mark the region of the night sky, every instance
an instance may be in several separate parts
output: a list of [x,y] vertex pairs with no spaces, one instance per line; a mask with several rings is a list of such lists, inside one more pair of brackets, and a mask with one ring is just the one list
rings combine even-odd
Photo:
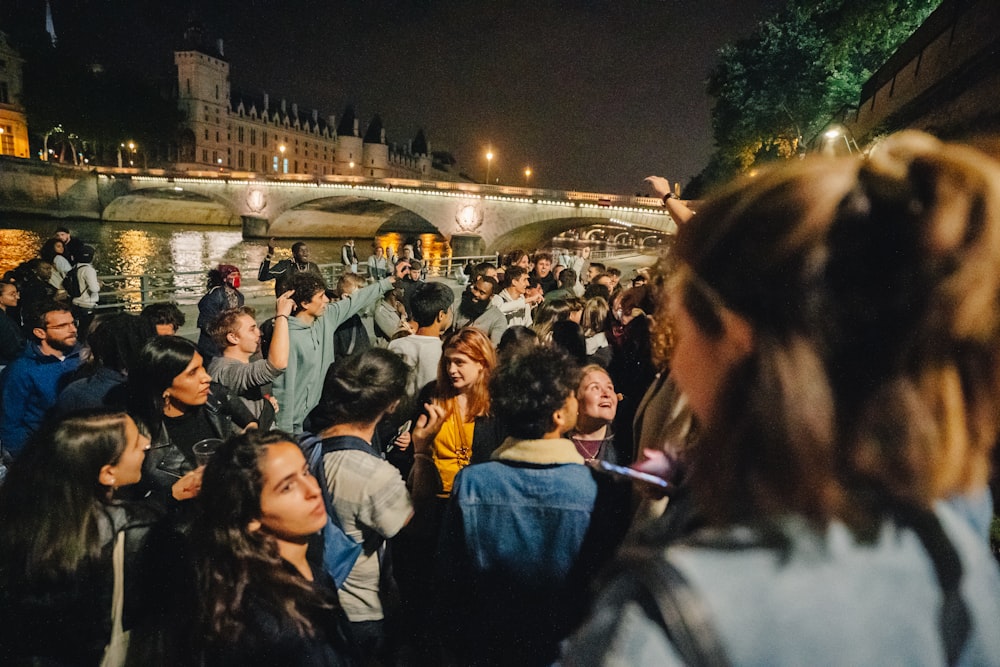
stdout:
[[757,22],[780,7],[784,0],[517,0],[499,1],[477,0],[199,0],[52,0],[58,31],[88,31],[102,57],[169,72],[181,25],[192,16],[190,8],[224,39],[234,89],[299,103],[300,110],[340,115],[347,104],[354,104],[364,127],[375,112],[382,114],[389,142],[406,143],[422,126],[433,150],[449,150],[457,157],[461,170],[478,180],[485,178],[487,145],[494,149],[491,176],[509,184],[523,184],[526,164],[534,170],[530,185],[625,194],[643,191],[642,177],[654,172],[684,182],[702,169],[712,149],[708,100],[703,84],[719,46],[752,32]]

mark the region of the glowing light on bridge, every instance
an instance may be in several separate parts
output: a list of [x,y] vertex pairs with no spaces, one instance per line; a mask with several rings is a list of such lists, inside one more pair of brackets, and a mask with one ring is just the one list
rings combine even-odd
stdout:
[[[321,182],[315,179],[308,180],[291,178],[253,180],[224,178],[219,176],[191,177],[137,176],[131,176],[130,180],[137,183],[168,183],[174,186],[181,184],[194,185],[211,185],[224,183],[229,186],[240,185],[249,187],[298,188],[310,188],[373,193],[388,192],[426,197],[443,197],[473,199],[488,201],[599,210],[603,213],[631,213],[662,216],[669,216],[658,200],[648,197],[650,203],[646,206],[629,196],[629,206],[622,203],[596,203],[600,200],[606,202],[610,196],[590,193],[566,192],[567,199],[546,199],[527,196],[496,194],[486,194],[475,191],[482,186],[448,183],[447,187],[456,187],[456,190],[441,190],[442,186],[414,187],[394,184],[380,185],[361,183]],[[110,173],[107,178],[115,178]]]

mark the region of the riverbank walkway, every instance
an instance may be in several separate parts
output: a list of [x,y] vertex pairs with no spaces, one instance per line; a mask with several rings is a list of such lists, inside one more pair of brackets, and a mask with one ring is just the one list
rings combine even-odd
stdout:
[[[175,302],[187,320],[179,335],[196,341],[199,333],[196,325],[198,317],[198,302],[206,292],[206,272],[187,272],[138,275],[103,275],[98,277],[102,284],[101,297],[98,312],[140,311],[146,305],[159,302]],[[245,298],[245,305],[255,309],[258,322],[273,317],[275,302],[273,281],[258,282],[256,278],[256,268],[246,267],[240,289]],[[653,265],[657,255],[632,251],[612,251],[594,255],[593,259],[622,271],[623,280],[629,280],[636,269]],[[476,261],[495,261],[497,256],[452,257],[450,274],[441,267],[428,274],[427,280],[448,283],[458,298],[465,285],[455,278],[456,269],[460,270],[468,259]],[[320,269],[328,285],[333,289],[344,268],[340,263],[320,264]],[[370,314],[362,317],[371,334],[372,330]],[[367,266],[359,263],[359,273],[365,274]]]

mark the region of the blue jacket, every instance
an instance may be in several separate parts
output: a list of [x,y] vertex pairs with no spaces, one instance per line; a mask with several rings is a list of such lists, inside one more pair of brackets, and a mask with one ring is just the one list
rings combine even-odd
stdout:
[[607,561],[620,541],[627,525],[627,487],[591,471],[568,439],[515,441],[509,437],[488,462],[464,468],[456,477],[443,525],[439,557],[444,606],[441,619],[461,626],[448,636],[464,643],[456,647],[462,664],[515,664],[520,666],[549,664],[558,656],[558,642],[574,628],[587,606],[588,590],[596,571]]
[[56,357],[43,354],[37,342],[31,342],[20,357],[7,367],[3,381],[2,396],[3,419],[0,423],[0,442],[10,455],[16,457],[32,433],[41,425],[47,411],[55,405],[63,379],[76,370],[80,364],[79,345],[61,360]]

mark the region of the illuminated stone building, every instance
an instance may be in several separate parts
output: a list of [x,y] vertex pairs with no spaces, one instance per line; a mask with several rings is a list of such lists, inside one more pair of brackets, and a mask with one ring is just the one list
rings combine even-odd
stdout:
[[434,167],[428,144],[421,133],[400,150],[387,145],[381,118],[377,114],[371,119],[364,134],[360,133],[360,123],[352,107],[348,107],[337,124],[333,115],[323,116],[316,110],[306,111],[297,104],[271,98],[268,94],[253,96],[232,91],[230,85],[230,67],[219,40],[215,49],[193,48],[176,52],[178,104],[187,119],[179,144],[177,168],[193,170],[219,170],[262,174],[353,175],[369,178],[405,178],[425,180],[458,180],[455,174]]
[[0,31],[0,155],[29,158],[27,122],[22,100],[23,84],[23,61],[16,50],[11,46],[6,35]]

